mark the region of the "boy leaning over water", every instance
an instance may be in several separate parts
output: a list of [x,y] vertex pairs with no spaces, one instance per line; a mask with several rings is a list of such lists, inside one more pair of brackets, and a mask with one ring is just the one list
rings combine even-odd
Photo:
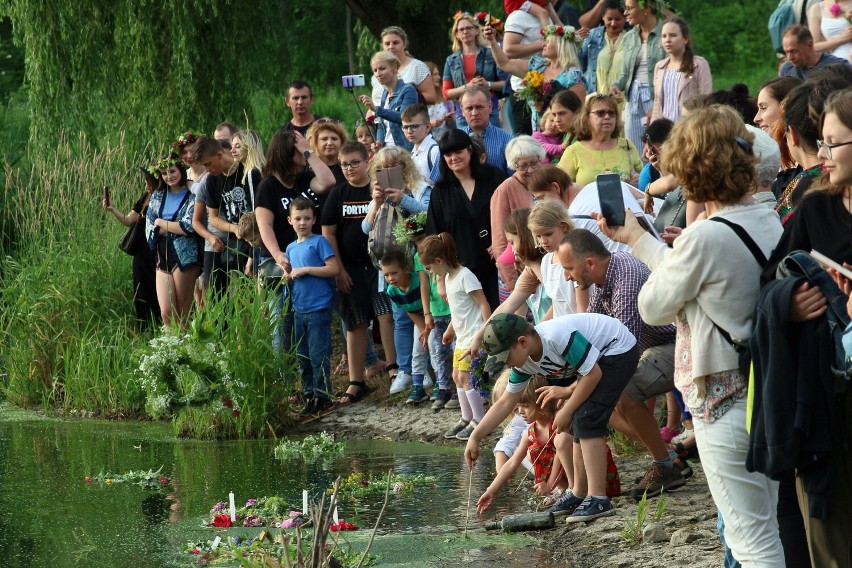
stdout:
[[330,359],[332,338],[331,329],[331,306],[334,295],[334,279],[339,273],[339,263],[329,242],[323,237],[312,232],[316,220],[313,202],[303,197],[296,197],[289,205],[288,221],[295,231],[297,239],[288,245],[285,254],[291,265],[289,276],[293,314],[294,339],[297,349],[306,405],[300,414],[305,415],[319,414],[332,406],[330,395],[331,391]]
[[550,386],[539,388],[538,404],[544,405],[553,400],[563,400],[554,420],[557,452],[562,464],[574,463],[574,481],[572,489],[566,492],[550,511],[571,513],[567,522],[584,522],[615,513],[606,493],[606,483],[608,422],[617,401],[636,369],[640,355],[635,337],[616,319],[598,314],[576,314],[559,317],[533,326],[516,314],[497,314],[485,324],[483,346],[489,357],[486,370],[497,372],[504,364],[512,367],[506,392],[488,412],[469,438],[465,452],[468,468],[472,467],[478,457],[480,441],[511,413],[520,399],[526,384],[534,374],[547,377]]

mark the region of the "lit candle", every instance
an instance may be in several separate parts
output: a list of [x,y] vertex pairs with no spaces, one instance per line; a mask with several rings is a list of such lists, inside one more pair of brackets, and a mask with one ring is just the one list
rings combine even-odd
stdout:
[[308,513],[308,492],[307,490],[303,490],[303,495],[302,493],[303,501],[303,506],[302,511],[303,515],[307,515]]
[[236,522],[236,514],[234,494],[235,493],[231,492],[229,494],[230,514],[230,518],[232,522]]

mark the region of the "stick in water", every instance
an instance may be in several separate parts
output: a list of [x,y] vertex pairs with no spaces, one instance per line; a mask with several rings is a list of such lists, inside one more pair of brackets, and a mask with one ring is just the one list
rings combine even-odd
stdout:
[[468,483],[468,497],[466,514],[464,532],[463,536],[467,539],[467,533],[470,508],[472,493],[472,479],[473,471],[472,466],[470,469]]
[[[517,492],[521,487],[529,474],[531,470],[528,469],[525,474],[521,481],[518,485],[512,492]],[[544,453],[544,451],[540,451],[538,456],[532,464],[533,470],[535,465]],[[555,430],[551,435],[548,441],[545,445],[545,447],[549,445],[556,433]]]

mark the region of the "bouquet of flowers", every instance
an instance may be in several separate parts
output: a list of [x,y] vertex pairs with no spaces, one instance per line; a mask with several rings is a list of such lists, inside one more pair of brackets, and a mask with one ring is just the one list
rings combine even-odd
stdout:
[[837,18],[844,16],[847,22],[852,23],[852,11],[849,11],[844,14],[842,8],[837,1],[828,8],[832,17]]
[[516,93],[517,98],[525,100],[533,104],[544,100],[551,96],[554,89],[553,81],[545,81],[544,76],[541,72],[534,70],[529,70],[522,81],[522,87]]
[[415,235],[422,234],[425,228],[428,212],[424,211],[410,216],[399,222],[394,225],[392,231],[398,244],[404,246],[411,242],[411,237]]
[[470,377],[472,388],[476,390],[482,397],[490,400],[493,383],[488,372],[486,371],[486,367],[488,356],[484,350],[480,349],[475,357],[471,358],[470,371]]

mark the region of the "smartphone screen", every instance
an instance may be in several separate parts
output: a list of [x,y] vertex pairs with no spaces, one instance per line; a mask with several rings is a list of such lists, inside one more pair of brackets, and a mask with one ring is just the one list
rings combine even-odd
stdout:
[[618,174],[602,174],[597,176],[596,181],[601,209],[600,210],[606,221],[609,226],[623,226],[625,222],[625,207],[621,184],[621,180]]

